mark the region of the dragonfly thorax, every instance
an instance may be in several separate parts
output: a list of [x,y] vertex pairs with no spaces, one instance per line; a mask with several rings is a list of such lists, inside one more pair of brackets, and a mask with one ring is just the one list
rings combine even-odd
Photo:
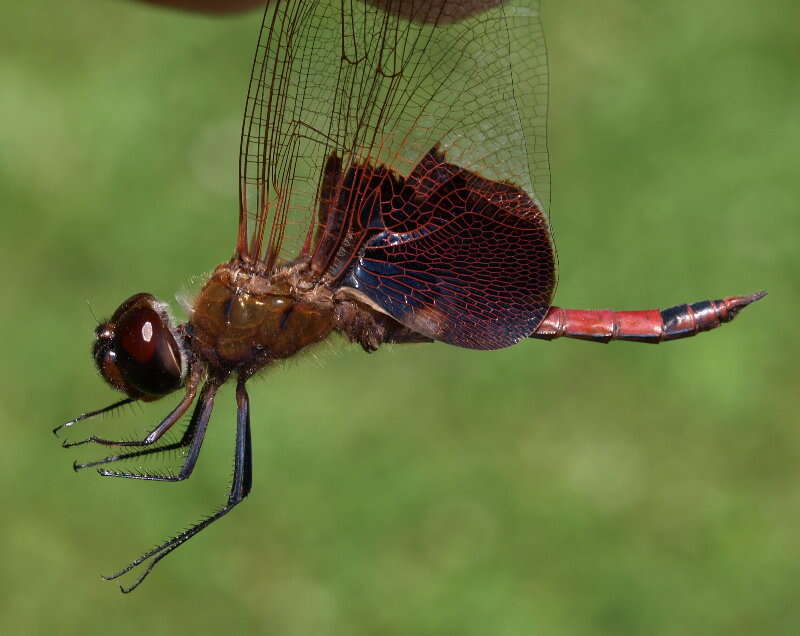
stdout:
[[333,305],[329,297],[311,297],[288,282],[287,278],[280,275],[265,276],[253,272],[237,260],[219,266],[204,286],[194,302],[189,327],[192,348],[195,354],[213,370],[226,374],[235,370],[249,376],[273,360],[290,357],[302,349],[326,338],[333,329]]

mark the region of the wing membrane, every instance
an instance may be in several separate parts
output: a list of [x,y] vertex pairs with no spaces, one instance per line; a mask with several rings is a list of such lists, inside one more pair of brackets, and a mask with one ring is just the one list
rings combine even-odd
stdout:
[[243,126],[240,160],[240,229],[237,250],[242,258],[262,260],[270,270],[287,260],[310,254],[315,239],[316,209],[320,209],[327,163],[335,156],[342,176],[363,165],[381,166],[407,176],[432,147],[438,146],[450,162],[490,180],[509,182],[522,189],[544,210],[550,201],[546,142],[547,66],[537,1],[422,0],[284,0],[272,2],[267,8],[254,61]]
[[355,240],[359,251],[346,259],[349,266],[342,286],[354,288],[406,327],[429,338],[459,346],[478,349],[495,349],[509,346],[532,334],[548,310],[555,283],[554,256],[547,223],[539,207],[520,188],[508,183],[492,181],[452,164],[434,147],[406,179],[367,167],[353,170],[367,173],[360,181],[365,194],[356,197],[360,205],[355,209],[353,226],[372,231],[368,239]]

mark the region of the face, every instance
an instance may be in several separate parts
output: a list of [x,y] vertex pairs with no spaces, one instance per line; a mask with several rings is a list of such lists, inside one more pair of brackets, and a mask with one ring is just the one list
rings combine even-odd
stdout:
[[187,366],[184,352],[180,345],[180,336],[172,326],[164,304],[160,303],[150,294],[139,293],[123,302],[109,321],[100,324],[95,331],[96,339],[93,349],[93,355],[100,374],[111,386],[132,398],[147,401],[153,401],[178,389],[184,382]]

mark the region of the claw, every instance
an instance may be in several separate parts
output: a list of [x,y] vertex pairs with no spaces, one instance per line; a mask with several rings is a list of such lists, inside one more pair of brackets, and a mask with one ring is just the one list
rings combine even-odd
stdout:
[[64,428],[71,426],[74,424],[74,420],[70,420],[70,421],[60,425],[52,429],[52,433],[57,437],[59,436],[59,431]]
[[[85,413],[56,427],[52,431],[55,436],[58,437],[61,430],[72,426],[77,422],[92,416],[96,413],[94,412],[90,413]],[[99,413],[100,411],[96,412]]]
[[73,442],[66,441],[65,439],[62,443],[62,448],[69,448],[86,444],[93,441],[91,437],[86,439]]
[[77,472],[84,469],[92,467],[96,465],[104,463],[109,458],[106,458],[102,460],[88,462],[84,463],[79,463],[76,461],[73,462],[73,469]]
[[73,462],[73,468],[76,472],[96,465],[101,464],[108,460],[110,458],[106,458],[102,460],[88,462],[84,463],[79,463],[76,461]]

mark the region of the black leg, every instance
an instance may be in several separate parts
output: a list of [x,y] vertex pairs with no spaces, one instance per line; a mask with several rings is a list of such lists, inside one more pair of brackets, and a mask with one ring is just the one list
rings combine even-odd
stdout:
[[97,460],[84,463],[73,462],[73,468],[76,472],[83,469],[144,456],[166,453],[175,450],[187,447],[191,443],[195,429],[193,421],[185,430],[180,440],[159,446],[110,456]]
[[231,507],[238,503],[249,494],[252,486],[252,457],[250,423],[249,406],[249,397],[246,390],[244,379],[239,378],[236,391],[237,411],[237,427],[236,446],[234,460],[234,475],[227,505]]
[[100,415],[109,412],[134,401],[134,398],[126,398],[97,410],[84,413],[73,419],[53,429],[53,434],[57,436],[60,430],[71,426],[80,421]]
[[[194,400],[201,375],[200,369],[191,373],[186,386],[186,394],[179,404],[142,440],[121,441],[104,439],[94,436],[75,442],[63,442],[62,447],[68,448],[89,443],[96,443],[109,446],[148,446],[159,440],[186,412]],[[124,400],[117,405],[127,402]]]
[[109,581],[115,579],[150,560],[143,573],[128,588],[121,586],[121,591],[126,594],[139,586],[159,561],[206,527],[226,514],[249,494],[252,483],[252,464],[249,407],[249,399],[244,384],[244,379],[240,378],[237,385],[236,397],[237,401],[237,422],[236,445],[234,460],[234,474],[227,503],[217,512],[183,532],[146,553],[115,574],[104,578]]
[[[183,465],[177,475],[163,475],[157,474],[121,472],[102,469],[98,469],[98,473],[103,476],[117,477],[158,481],[181,481],[187,479],[191,474],[195,466],[213,408],[215,396],[219,385],[209,380],[204,386],[195,408],[189,425],[179,445],[189,446],[189,451]],[[155,451],[160,449],[151,449]]]

